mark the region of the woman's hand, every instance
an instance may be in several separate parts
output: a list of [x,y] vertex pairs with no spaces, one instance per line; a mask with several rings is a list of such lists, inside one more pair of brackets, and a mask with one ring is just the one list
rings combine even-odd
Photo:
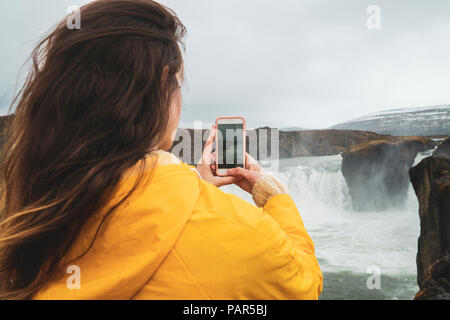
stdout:
[[231,184],[235,184],[251,194],[253,186],[258,178],[265,173],[262,167],[246,152],[245,168],[240,168],[240,167],[227,170],[228,176],[217,176],[216,173],[215,156],[212,152],[212,147],[215,137],[217,131],[215,125],[213,125],[208,138],[205,144],[203,154],[197,166],[197,169],[203,179],[218,187]]
[[223,177],[215,175],[215,164],[214,155],[212,155],[212,146],[215,138],[216,132],[215,124],[213,125],[210,131],[209,136],[205,144],[203,153],[201,158],[197,166],[197,169],[203,180],[204,180],[218,187],[231,184],[235,181],[235,178],[231,176]]
[[246,154],[245,165],[245,169],[239,167],[227,170],[227,174],[235,178],[234,183],[241,188],[251,194],[252,193],[252,189],[259,177],[265,173],[262,167],[247,153]]

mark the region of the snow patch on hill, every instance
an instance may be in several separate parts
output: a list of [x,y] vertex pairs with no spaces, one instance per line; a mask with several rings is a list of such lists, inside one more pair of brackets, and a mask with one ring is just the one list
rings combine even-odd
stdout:
[[334,129],[361,130],[373,131],[381,134],[404,135],[450,135],[450,105],[442,105],[438,106],[414,108],[395,109],[374,113],[355,119],[341,123],[332,127]]

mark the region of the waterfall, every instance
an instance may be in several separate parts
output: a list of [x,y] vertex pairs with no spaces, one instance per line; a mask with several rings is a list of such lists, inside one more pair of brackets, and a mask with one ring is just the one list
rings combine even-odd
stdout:
[[433,153],[437,148],[437,145],[435,148],[421,152],[418,153],[415,158],[414,162],[413,167],[420,163],[422,160],[432,155]]
[[306,158],[303,164],[299,157],[299,165],[287,168],[277,175],[287,184],[292,196],[305,206],[318,209],[326,207],[332,207],[338,210],[351,210],[351,200],[348,188],[345,179],[342,174],[341,167],[342,160],[339,154],[334,156]]
[[[336,289],[336,298],[342,298],[338,287],[342,285],[342,291],[347,287],[339,281],[352,281],[348,286],[354,290],[354,296],[348,292],[349,298],[358,298],[362,295],[368,298],[374,298],[376,294],[365,287],[365,281],[368,267],[377,266],[385,280],[385,288],[379,294],[386,298],[411,299],[418,290],[416,282],[416,265],[417,241],[420,231],[418,212],[418,202],[411,184],[408,190],[408,198],[403,207],[386,211],[356,212],[352,210],[350,194],[341,170],[342,159],[340,155],[321,157],[303,157],[280,160],[280,171],[272,173],[281,179],[288,187],[290,194],[294,200],[309,234],[313,240],[321,269],[327,275],[331,292]],[[223,191],[234,193],[252,203],[251,196],[235,186],[226,186]],[[431,155],[434,149],[417,154],[414,165]]]

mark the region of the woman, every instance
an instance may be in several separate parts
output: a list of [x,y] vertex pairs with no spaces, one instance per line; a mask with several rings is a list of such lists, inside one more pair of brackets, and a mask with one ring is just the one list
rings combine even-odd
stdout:
[[[155,2],[147,0],[98,0],[81,8],[81,30],[68,30],[64,20],[34,51],[33,68],[19,96],[10,138],[5,150],[2,171],[2,200],[0,228],[0,299],[316,299],[322,288],[322,275],[315,257],[313,244],[304,227],[294,203],[278,180],[264,173],[256,162],[245,169],[231,169],[228,177],[215,177],[211,167],[211,146],[215,132],[213,127],[197,171],[169,153],[180,116],[181,106],[180,84],[183,76],[183,62],[179,44],[186,30],[173,12]],[[258,208],[233,195],[222,192],[217,186],[235,183],[252,194]]]

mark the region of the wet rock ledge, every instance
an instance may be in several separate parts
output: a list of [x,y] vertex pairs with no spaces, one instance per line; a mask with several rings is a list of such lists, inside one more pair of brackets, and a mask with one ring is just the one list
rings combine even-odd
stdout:
[[416,194],[419,201],[419,212],[421,228],[420,236],[418,242],[417,265],[417,279],[420,290],[415,299],[450,299],[450,257],[449,253],[450,249],[450,137],[440,145],[431,157],[426,158],[417,165],[409,170],[409,175]]

